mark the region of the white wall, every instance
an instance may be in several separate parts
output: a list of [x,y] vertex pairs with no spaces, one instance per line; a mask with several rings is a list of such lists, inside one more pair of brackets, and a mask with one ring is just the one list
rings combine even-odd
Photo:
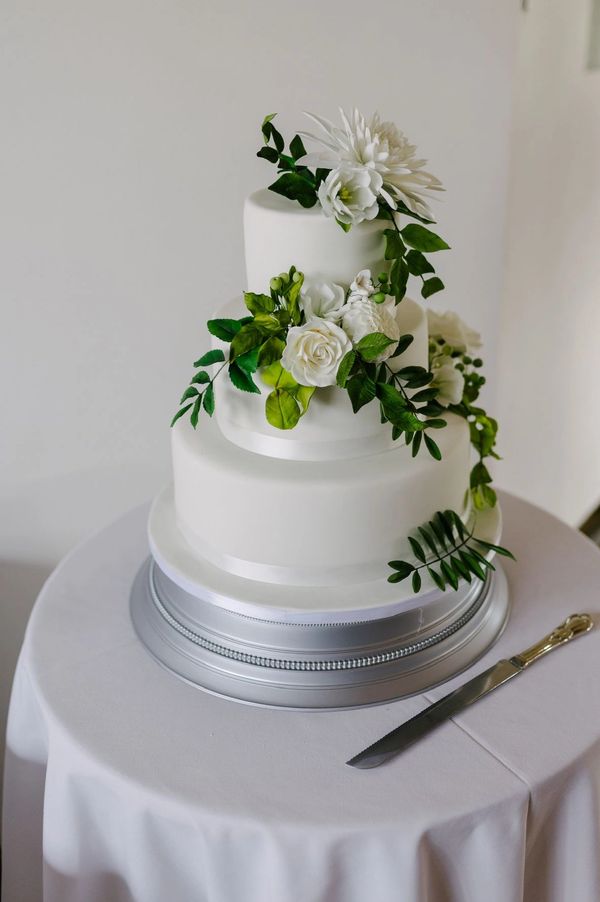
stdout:
[[499,390],[500,446],[506,460],[499,470],[500,481],[510,489],[556,513],[572,524],[579,524],[600,504],[600,421],[598,399],[600,379],[600,70],[587,70],[592,4],[587,0],[530,0],[528,12],[522,16],[516,77],[515,116],[512,156],[506,296],[502,311]]
[[169,475],[168,423],[195,358],[207,345],[203,323],[216,304],[243,287],[241,208],[244,195],[273,177],[270,166],[254,158],[262,115],[278,110],[284,132],[301,127],[303,108],[335,117],[338,104],[379,111],[399,124],[418,145],[448,189],[439,209],[440,230],[455,249],[439,263],[448,288],[441,304],[458,308],[488,336],[492,370],[502,271],[502,244],[508,159],[511,71],[519,0],[391,0],[369,7],[355,0],[304,1],[300,6],[267,0],[207,3],[196,0],[53,0],[4,0],[0,14],[0,108],[3,121],[0,145],[0,300],[2,307],[0,491],[0,730],[6,707],[12,669],[28,612],[44,576],[70,546],[126,509],[153,495]]

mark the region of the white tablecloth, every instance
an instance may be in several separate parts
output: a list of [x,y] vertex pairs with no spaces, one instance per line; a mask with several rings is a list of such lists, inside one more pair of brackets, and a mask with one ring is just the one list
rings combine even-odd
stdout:
[[466,674],[426,695],[369,709],[311,713],[256,708],[217,698],[184,684],[158,666],[138,643],[129,620],[128,599],[131,580],[147,553],[144,510],[136,510],[74,551],[51,577],[35,606],[18,666],[9,716],[3,831],[3,902],[290,902],[599,902],[600,890],[600,630],[556,652],[383,767],[365,772],[344,766],[346,758],[494,660],[522,650],[574,611],[600,615],[600,553],[589,541],[551,517],[514,498],[504,496],[505,542],[518,553],[518,563],[506,566],[514,605],[508,629],[493,649]]

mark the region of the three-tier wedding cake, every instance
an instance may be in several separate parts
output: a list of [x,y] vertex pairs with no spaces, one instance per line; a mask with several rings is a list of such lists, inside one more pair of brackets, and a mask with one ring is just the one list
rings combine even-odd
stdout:
[[[247,701],[293,707],[333,707],[371,703],[418,691],[465,667],[492,642],[504,625],[508,609],[506,583],[497,565],[500,513],[484,458],[493,456],[497,425],[476,402],[482,384],[479,336],[455,315],[426,312],[427,298],[444,288],[428,256],[449,246],[428,227],[433,222],[426,200],[442,187],[399,130],[375,116],[369,123],[356,112],[338,127],[314,116],[322,135],[295,135],[288,150],[270,115],[263,123],[264,144],[258,155],[277,166],[278,180],[247,198],[244,210],[246,293],[221,307],[208,324],[213,344],[195,363],[196,372],[182,398],[172,429],[173,482],[154,502],[149,527],[152,558],[140,572],[132,594],[132,615],[139,635],[157,659],[186,680],[213,691]],[[420,282],[423,304],[405,296],[410,277]],[[302,137],[319,146],[307,155]]]

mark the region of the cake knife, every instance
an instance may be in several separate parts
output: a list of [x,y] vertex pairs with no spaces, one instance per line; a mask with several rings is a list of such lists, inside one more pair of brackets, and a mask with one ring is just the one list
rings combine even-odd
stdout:
[[589,614],[573,614],[547,636],[523,652],[508,659],[501,660],[485,671],[431,705],[347,761],[348,766],[363,769],[377,767],[404,750],[442,723],[525,670],[528,666],[552,650],[591,630],[593,621]]

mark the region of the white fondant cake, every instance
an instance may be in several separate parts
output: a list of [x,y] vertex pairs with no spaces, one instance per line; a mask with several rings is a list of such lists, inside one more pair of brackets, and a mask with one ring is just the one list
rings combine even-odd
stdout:
[[291,264],[305,274],[306,282],[331,282],[349,284],[359,269],[370,269],[376,275],[384,266],[384,243],[382,233],[388,224],[382,220],[365,222],[345,233],[326,217],[319,205],[306,209],[264,188],[255,192],[245,201],[244,218],[245,259],[248,291],[267,291],[270,278],[277,273],[289,270]]
[[[409,554],[407,534],[442,508],[464,512],[469,480],[469,428],[463,419],[450,415],[447,426],[435,435],[443,457],[439,462],[425,453],[414,459],[403,441],[394,441],[389,423],[382,426],[378,404],[368,404],[354,415],[347,393],[333,387],[317,392],[306,415],[293,430],[283,431],[270,426],[264,415],[264,394],[241,393],[226,378],[217,383],[216,423],[204,420],[195,432],[184,420],[176,424],[172,434],[175,510],[182,536],[198,555],[225,571],[254,580],[293,586],[329,586],[382,580],[388,572],[387,561]],[[366,258],[375,271],[384,267],[381,223],[363,223],[346,235],[316,210],[306,210],[267,191],[258,191],[247,200],[244,220],[248,290],[266,292],[271,275],[292,265],[304,266],[307,275],[350,282]],[[427,322],[421,305],[406,298],[395,310],[402,334],[409,332],[415,336],[411,347],[391,364],[396,366],[427,365]],[[219,318],[243,316],[241,303],[233,301],[217,311]]]
[[[501,532],[501,518],[484,460],[493,453],[497,424],[476,403],[481,385],[478,335],[453,314],[433,316],[405,293],[411,275],[426,299],[444,287],[426,255],[448,247],[427,225],[432,221],[426,198],[442,187],[400,131],[375,115],[368,122],[356,110],[338,126],[313,116],[322,137],[307,136],[322,149],[306,155],[299,135],[286,146],[269,115],[262,124],[264,144],[257,155],[278,166],[273,190],[256,191],[244,204],[244,227],[247,291],[243,298],[221,305],[208,325],[213,347],[199,358],[172,424],[173,483],[156,498],[148,520],[152,559],[141,569],[132,588],[131,613],[138,635],[158,661],[187,681],[226,696],[260,704],[323,708],[376,703],[422,690],[461,670],[484,651],[503,628],[509,607],[502,570],[491,563]],[[471,470],[470,444],[477,447],[478,461]]]

